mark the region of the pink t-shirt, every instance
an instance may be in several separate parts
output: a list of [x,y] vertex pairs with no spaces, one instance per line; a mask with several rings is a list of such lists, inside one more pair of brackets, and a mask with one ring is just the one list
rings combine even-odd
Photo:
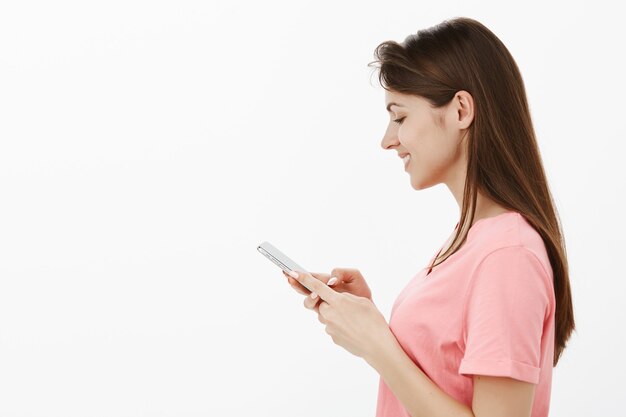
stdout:
[[[552,269],[542,238],[519,212],[507,212],[496,216],[480,219],[470,228],[466,241],[458,251],[428,273],[428,267],[434,258],[409,281],[394,303],[389,322],[390,328],[407,355],[443,391],[471,408],[473,396],[473,374],[508,377],[536,384],[531,417],[547,417],[549,409],[554,346],[555,310]],[[380,377],[376,417],[410,417],[406,409]]]

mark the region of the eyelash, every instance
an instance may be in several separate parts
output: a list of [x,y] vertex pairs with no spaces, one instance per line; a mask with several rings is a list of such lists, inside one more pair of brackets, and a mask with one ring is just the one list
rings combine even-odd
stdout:
[[394,122],[400,125],[401,125],[403,121],[406,118],[405,117],[398,119],[392,121]]

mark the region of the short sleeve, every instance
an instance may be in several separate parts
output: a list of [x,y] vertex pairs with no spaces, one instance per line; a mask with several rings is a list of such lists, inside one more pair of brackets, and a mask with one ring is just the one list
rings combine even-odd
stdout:
[[535,254],[523,246],[513,246],[498,249],[485,257],[473,274],[466,294],[463,326],[464,330],[465,351],[459,367],[459,374],[474,374],[496,376],[504,376],[536,384],[539,380],[541,365],[541,344],[545,320],[549,316],[550,298],[549,276]]

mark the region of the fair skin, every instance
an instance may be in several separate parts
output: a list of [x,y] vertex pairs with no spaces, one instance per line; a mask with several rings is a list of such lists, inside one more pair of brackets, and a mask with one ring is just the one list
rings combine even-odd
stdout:
[[[410,154],[411,158],[407,170],[410,176],[412,187],[417,190],[425,189],[442,183],[446,185],[452,194],[461,210],[467,163],[466,141],[468,140],[468,129],[474,118],[474,104],[471,95],[465,91],[459,91],[449,104],[439,109],[433,108],[426,99],[417,96],[385,91],[386,103],[399,103],[390,107],[390,121],[381,143],[383,149],[394,150],[399,154]],[[485,197],[479,192],[477,198],[477,204],[474,221],[508,211]],[[436,120],[442,120],[442,126],[437,125]],[[400,119],[401,125],[393,121]]]
[[[297,291],[304,294],[313,291],[318,298],[306,297],[304,306],[318,312],[318,320],[326,326],[326,331],[336,343],[352,353],[365,359],[380,375],[412,417],[474,416],[479,417],[530,417],[535,389],[534,384],[505,377],[474,375],[473,399],[470,407],[458,401],[435,385],[407,355],[391,331],[384,317],[373,303],[367,284],[358,270],[334,269],[331,274],[312,274],[300,271],[288,281]],[[382,149],[393,150],[400,154],[410,154],[411,158],[406,169],[414,189],[421,190],[443,183],[448,187],[461,209],[467,162],[466,143],[469,128],[474,118],[474,101],[467,91],[458,91],[450,103],[437,110],[421,97],[386,91],[386,104],[395,103],[390,110],[390,121],[381,143]],[[473,223],[480,219],[494,216],[509,211],[479,193]],[[339,278],[338,283],[327,285],[331,275]],[[393,121],[404,118],[401,125]]]

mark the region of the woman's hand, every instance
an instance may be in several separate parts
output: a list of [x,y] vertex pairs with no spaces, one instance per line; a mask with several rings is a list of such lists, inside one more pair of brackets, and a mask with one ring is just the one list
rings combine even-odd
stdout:
[[369,298],[354,295],[348,292],[337,292],[318,278],[307,272],[297,271],[293,278],[304,288],[317,294],[319,299],[318,320],[326,326],[326,332],[332,337],[333,341],[355,355],[367,360],[375,355],[387,341],[394,337],[384,317]]
[[[337,281],[330,285],[335,291],[343,293],[349,293],[357,296],[366,298],[373,302],[371,291],[360,271],[358,269],[344,268],[334,268],[330,274],[324,273],[309,273],[311,275],[327,285],[331,277],[336,277]],[[299,282],[283,271],[283,273],[287,278],[290,285],[298,292],[304,295],[309,295],[312,293]],[[321,301],[319,297],[312,299],[308,296],[305,300],[305,307],[312,309],[319,313],[318,304]]]

